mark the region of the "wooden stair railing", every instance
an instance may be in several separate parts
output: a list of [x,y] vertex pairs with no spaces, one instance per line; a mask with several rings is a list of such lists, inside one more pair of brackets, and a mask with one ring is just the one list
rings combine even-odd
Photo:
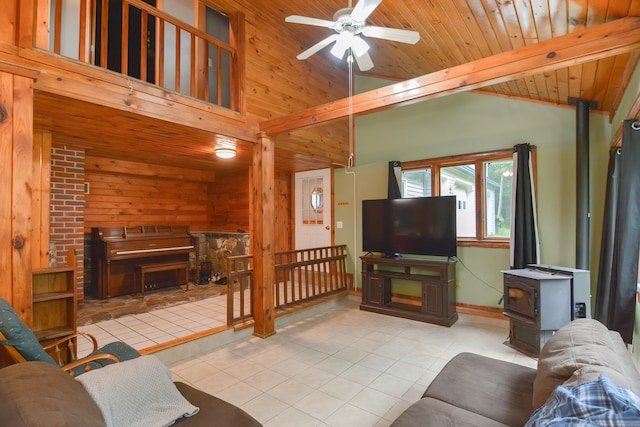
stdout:
[[[276,310],[282,310],[314,300],[348,290],[346,266],[346,245],[335,246],[280,252],[275,254],[275,282],[273,287],[275,306]],[[227,257],[227,323],[231,326],[252,320],[251,303],[253,296],[253,270],[251,264],[253,257],[249,255]]]

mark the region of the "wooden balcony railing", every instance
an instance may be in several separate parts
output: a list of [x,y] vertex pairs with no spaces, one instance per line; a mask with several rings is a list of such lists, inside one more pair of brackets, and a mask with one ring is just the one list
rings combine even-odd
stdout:
[[239,107],[238,54],[236,48],[213,37],[205,32],[170,15],[140,0],[79,0],[78,11],[67,6],[65,1],[50,2],[52,10],[50,26],[52,40],[47,44],[52,52],[107,69],[157,85],[167,89],[237,111]]
[[[281,252],[275,254],[275,274],[274,293],[275,309],[280,310],[322,297],[348,290],[346,266],[346,245]],[[227,259],[227,301],[228,325],[234,325],[252,319],[251,304],[252,299],[253,273],[251,264],[253,257],[248,255],[245,256],[232,256]]]

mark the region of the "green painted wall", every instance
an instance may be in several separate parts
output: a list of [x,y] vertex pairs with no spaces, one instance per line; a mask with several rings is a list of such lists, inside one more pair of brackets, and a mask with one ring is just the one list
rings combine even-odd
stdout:
[[[360,286],[361,231],[360,226],[361,200],[386,197],[388,160],[405,161],[509,148],[519,143],[527,142],[537,146],[538,206],[542,263],[575,267],[575,138],[576,118],[575,109],[551,106],[476,93],[464,93],[429,100],[412,105],[363,116],[356,119],[355,140],[356,167],[349,170],[339,169],[335,171],[335,218],[343,223],[343,229],[336,229],[335,244],[348,244],[350,271],[356,271],[356,284]],[[461,303],[497,307],[502,291],[502,269],[509,269],[509,250],[458,247],[458,256],[462,262],[457,264],[457,300]],[[591,261],[592,283],[597,274],[600,238],[611,128],[607,117],[599,114],[590,114],[590,145]],[[356,81],[357,92],[367,91],[387,84],[384,80],[358,77]]]

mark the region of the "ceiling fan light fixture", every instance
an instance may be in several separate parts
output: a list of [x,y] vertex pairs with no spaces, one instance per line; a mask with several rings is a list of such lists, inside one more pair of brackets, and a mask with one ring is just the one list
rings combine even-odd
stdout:
[[364,54],[368,52],[370,46],[369,45],[365,40],[358,36],[355,36],[352,41],[351,47],[355,55],[359,57],[364,55]]
[[335,44],[330,51],[330,53],[339,59],[343,59],[344,55],[346,51],[351,45],[353,38],[353,34],[348,30],[340,33],[337,40],[336,40]]
[[335,33],[323,39],[297,56],[301,60],[305,60],[322,49],[334,43],[330,51],[332,55],[342,61],[348,48],[351,52],[347,57],[347,61],[353,61],[352,55],[356,56],[355,61],[361,71],[367,71],[373,68],[373,61],[368,53],[369,45],[361,36],[412,44],[418,43],[421,35],[415,31],[398,28],[371,26],[366,24],[366,20],[383,0],[359,0],[353,8],[351,0],[349,0],[348,7],[339,10],[334,14],[333,21],[297,15],[292,15],[285,18],[285,22],[317,26],[332,29]]
[[236,156],[236,150],[232,148],[223,147],[219,147],[215,149],[215,153],[217,157],[224,159],[228,159],[233,158]]

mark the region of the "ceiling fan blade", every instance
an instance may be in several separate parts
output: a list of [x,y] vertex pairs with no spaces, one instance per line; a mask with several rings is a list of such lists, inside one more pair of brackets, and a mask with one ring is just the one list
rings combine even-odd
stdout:
[[323,48],[327,46],[333,42],[338,39],[338,34],[333,34],[322,40],[308,49],[304,51],[297,56],[297,59],[303,60],[308,58]]
[[372,26],[365,26],[362,32],[365,36],[412,44],[417,43],[420,39],[420,34],[414,31],[401,29]]
[[363,55],[359,56],[355,56],[355,59],[360,71],[367,71],[373,68],[374,65],[369,54],[366,51]]
[[357,21],[364,22],[375,9],[380,4],[382,0],[359,0],[350,15],[352,19]]
[[301,24],[310,25],[329,28],[336,24],[335,22],[326,20],[296,15],[292,15],[285,18],[285,22]]

